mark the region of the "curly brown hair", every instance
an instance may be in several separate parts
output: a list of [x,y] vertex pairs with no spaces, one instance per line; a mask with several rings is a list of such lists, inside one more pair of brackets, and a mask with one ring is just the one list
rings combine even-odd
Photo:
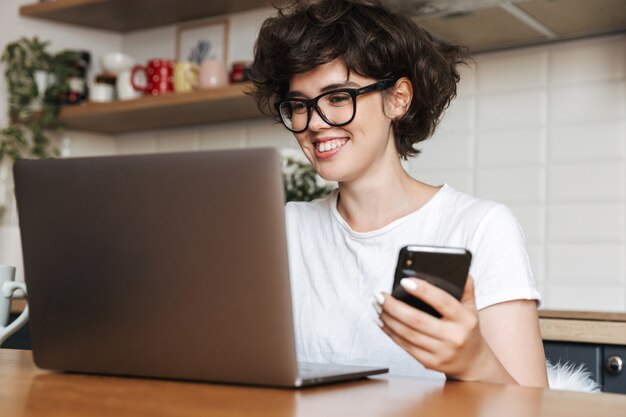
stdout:
[[406,11],[395,10],[377,0],[300,0],[284,7],[277,7],[277,16],[269,18],[263,23],[255,45],[254,60],[250,74],[255,88],[252,94],[260,110],[280,122],[280,117],[273,104],[287,94],[291,77],[295,74],[303,73],[337,58],[343,59],[349,74],[352,70],[364,77],[396,80],[402,77],[409,77],[414,91],[413,101],[405,115],[392,121],[397,149],[402,158],[419,154],[416,144],[429,138],[434,132],[443,112],[456,95],[456,86],[460,78],[457,66],[468,62],[468,55],[465,48],[439,43],[425,30],[418,25]]

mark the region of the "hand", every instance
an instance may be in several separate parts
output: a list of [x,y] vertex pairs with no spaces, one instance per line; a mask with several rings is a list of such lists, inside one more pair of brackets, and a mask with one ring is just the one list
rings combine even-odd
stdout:
[[413,278],[404,279],[401,283],[407,292],[432,306],[443,316],[439,319],[412,307],[387,294],[377,293],[376,298],[383,331],[410,354],[427,368],[445,373],[448,377],[465,380],[484,380],[489,379],[485,373],[493,369],[494,360],[503,369],[501,365],[481,335],[477,310],[475,304],[473,278],[469,276],[460,302],[443,290],[425,281]]

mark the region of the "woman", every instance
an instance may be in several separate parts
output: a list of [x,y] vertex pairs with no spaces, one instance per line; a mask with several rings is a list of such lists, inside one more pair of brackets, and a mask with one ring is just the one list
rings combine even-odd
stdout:
[[[415,375],[444,375],[456,379],[547,386],[544,354],[538,326],[536,303],[539,299],[530,270],[523,234],[511,211],[503,205],[465,195],[446,185],[432,186],[412,178],[403,168],[400,160],[420,153],[414,146],[432,136],[443,111],[455,95],[459,75],[456,67],[466,59],[461,48],[439,45],[408,16],[373,1],[323,0],[296,3],[263,23],[256,45],[252,76],[255,86],[254,96],[260,108],[292,131],[302,150],[322,178],[338,182],[338,189],[327,197],[311,203],[288,203],[286,212],[298,354],[301,361],[378,365],[390,367],[391,372]],[[466,247],[474,254],[465,292],[460,302],[442,290],[416,278],[402,280],[405,289],[443,314],[438,319],[389,296],[399,248],[408,244]]]

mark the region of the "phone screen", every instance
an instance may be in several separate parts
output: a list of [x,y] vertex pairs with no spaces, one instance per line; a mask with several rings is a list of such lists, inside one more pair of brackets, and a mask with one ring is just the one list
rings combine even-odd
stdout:
[[456,248],[429,246],[409,245],[400,250],[392,291],[392,296],[412,306],[437,317],[442,317],[434,308],[406,292],[400,284],[400,280],[407,277],[415,277],[426,281],[446,291],[459,300],[462,296],[470,265],[472,256],[470,252],[463,248]]

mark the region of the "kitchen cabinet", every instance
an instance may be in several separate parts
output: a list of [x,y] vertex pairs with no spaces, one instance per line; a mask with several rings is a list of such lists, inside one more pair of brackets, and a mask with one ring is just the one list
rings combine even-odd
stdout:
[[[552,363],[567,362],[577,365],[582,364],[591,373],[594,380],[602,386],[603,392],[626,393],[626,372],[623,368],[626,357],[626,313],[611,313],[564,311],[540,311],[540,325],[546,356]],[[618,366],[621,360],[622,366]]]
[[270,5],[268,0],[205,1],[189,0],[58,0],[41,3],[36,3],[20,6],[20,16],[71,24],[91,28],[122,32],[127,32],[183,22],[191,20],[244,11]]
[[[561,362],[574,364],[575,366],[584,365],[585,369],[591,373],[591,378],[602,387],[602,391],[616,393],[626,394],[626,370],[624,370],[624,363],[626,360],[626,346],[607,345],[565,342],[559,342],[545,341],[544,346],[546,358],[554,364]],[[621,366],[617,365],[621,362]]]

